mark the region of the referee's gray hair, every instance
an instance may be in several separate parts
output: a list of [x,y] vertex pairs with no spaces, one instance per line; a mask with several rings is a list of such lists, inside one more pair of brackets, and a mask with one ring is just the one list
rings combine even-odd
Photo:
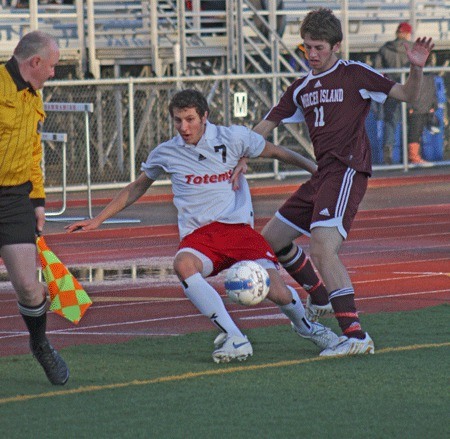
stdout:
[[53,44],[57,45],[56,41],[51,35],[41,31],[33,31],[28,33],[23,37],[21,39],[17,45],[13,53],[14,56],[17,60],[22,61],[36,55],[45,55],[49,47]]

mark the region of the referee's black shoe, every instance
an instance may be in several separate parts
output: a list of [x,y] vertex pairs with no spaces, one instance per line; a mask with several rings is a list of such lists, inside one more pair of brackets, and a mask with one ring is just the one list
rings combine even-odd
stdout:
[[56,350],[50,344],[47,339],[46,341],[36,346],[31,346],[31,350],[34,356],[43,368],[47,377],[52,384],[57,385],[63,385],[69,380],[69,370],[65,362]]

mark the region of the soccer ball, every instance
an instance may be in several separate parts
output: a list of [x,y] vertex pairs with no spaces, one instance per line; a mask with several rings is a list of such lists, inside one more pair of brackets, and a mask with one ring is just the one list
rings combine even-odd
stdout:
[[267,296],[269,291],[270,281],[268,273],[261,265],[254,261],[249,260],[245,260],[236,263],[228,269],[225,281],[225,287],[227,295],[233,302],[247,306],[255,305],[263,301]]

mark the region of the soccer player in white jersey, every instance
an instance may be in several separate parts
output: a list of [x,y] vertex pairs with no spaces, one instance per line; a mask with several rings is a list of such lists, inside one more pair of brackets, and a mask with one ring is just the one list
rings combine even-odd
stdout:
[[[336,356],[374,353],[374,343],[370,336],[362,330],[354,300],[354,289],[349,275],[338,254],[342,244],[346,238],[360,203],[366,191],[368,178],[371,174],[371,149],[365,129],[365,121],[372,100],[383,103],[388,96],[403,101],[411,102],[417,99],[423,76],[423,67],[434,45],[430,39],[418,38],[412,46],[405,46],[410,63],[410,74],[405,84],[399,84],[383,76],[363,63],[342,60],[337,57],[343,37],[340,22],[329,9],[321,8],[307,13],[300,30],[311,71],[304,77],[296,80],[290,85],[277,104],[254,129],[265,137],[281,123],[305,120],[308,128],[319,170],[290,197],[263,229],[262,233],[275,252],[280,262],[295,280],[302,284],[302,250],[293,241],[303,234],[311,237],[311,257],[329,292],[329,298],[322,290],[313,292],[307,297],[306,314],[312,321],[328,312],[334,312],[343,333],[338,344],[321,352],[321,356]],[[234,174],[239,175],[239,165]]]
[[186,295],[202,314],[210,319],[220,331],[215,343],[213,358],[215,362],[228,362],[234,359],[243,360],[253,353],[251,343],[231,318],[219,294],[204,278],[213,276],[240,260],[256,260],[267,270],[270,277],[270,291],[268,296],[291,321],[294,329],[299,335],[310,340],[322,349],[332,346],[338,341],[338,336],[321,324],[307,320],[304,308],[295,290],[284,283],[277,269],[277,260],[271,248],[260,234],[253,229],[253,210],[249,188],[245,179],[241,174],[238,190],[230,183],[233,170],[241,157],[264,157],[273,158],[305,169],[312,173],[317,169],[315,163],[294,152],[265,141],[262,136],[243,126],[222,127],[214,125],[208,121],[209,108],[205,97],[196,90],[187,89],[176,93],[169,104],[169,110],[179,135],[157,146],[142,165],[141,175],[121,191],[95,218],[77,222],[66,227],[69,232],[77,230],[93,230],[103,222],[140,198],[162,173],[170,174],[175,205],[178,211],[178,224],[181,241],[174,262],[174,268]]

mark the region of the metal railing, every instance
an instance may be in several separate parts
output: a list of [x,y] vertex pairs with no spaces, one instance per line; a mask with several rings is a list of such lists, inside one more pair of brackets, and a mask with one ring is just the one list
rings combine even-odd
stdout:
[[[66,211],[67,205],[67,133],[51,133],[45,132],[41,134],[41,140],[45,145],[45,143],[60,144],[62,149],[62,155],[60,163],[62,170],[61,177],[61,206],[59,210],[49,211],[47,210],[45,214],[47,217],[58,216],[62,215]],[[43,148],[43,161],[42,165],[45,178],[45,154],[46,148]]]
[[[45,131],[68,133],[67,152],[68,171],[67,180],[67,191],[88,190],[86,162],[88,152],[91,160],[90,181],[92,190],[119,188],[134,180],[139,172],[141,163],[146,160],[149,152],[160,143],[176,134],[168,110],[168,103],[174,92],[180,88],[193,87],[203,92],[207,97],[210,107],[210,121],[222,125],[239,124],[251,127],[263,118],[272,105],[276,104],[283,90],[280,86],[274,89],[274,78],[291,81],[295,78],[288,73],[270,74],[261,73],[257,74],[228,74],[197,77],[133,78],[93,80],[49,81],[43,91],[44,101],[53,103],[64,102],[92,102],[94,108],[89,120],[90,142],[85,141],[85,120],[82,114],[57,112],[49,112],[44,125]],[[303,173],[297,169],[268,159],[256,159],[249,162],[250,168],[247,175],[249,179],[268,178],[282,178]],[[304,147],[291,132],[301,133],[304,139],[308,139],[307,128],[302,124],[291,126],[281,126],[277,129],[276,142],[310,156],[311,145]],[[46,167],[46,187],[48,192],[61,190],[60,168]],[[433,162],[434,166],[449,165],[450,151],[448,144],[448,127],[440,134],[442,158]],[[393,165],[377,164],[376,169],[387,169],[398,168],[407,171],[413,167],[407,160],[406,145],[404,139],[402,143],[401,161]],[[425,69],[444,76],[448,85],[450,78],[450,67],[436,67]],[[265,90],[269,101],[262,101],[259,96],[259,90]],[[234,107],[242,104],[242,94],[246,96],[245,105],[247,111]],[[403,132],[407,131],[407,119],[404,113]],[[55,162],[61,159],[57,152],[53,152]],[[447,111],[448,97],[446,102],[442,102],[443,110]],[[407,74],[408,70],[389,71]],[[52,160],[49,153],[45,159]],[[234,99],[236,93],[239,99]]]

